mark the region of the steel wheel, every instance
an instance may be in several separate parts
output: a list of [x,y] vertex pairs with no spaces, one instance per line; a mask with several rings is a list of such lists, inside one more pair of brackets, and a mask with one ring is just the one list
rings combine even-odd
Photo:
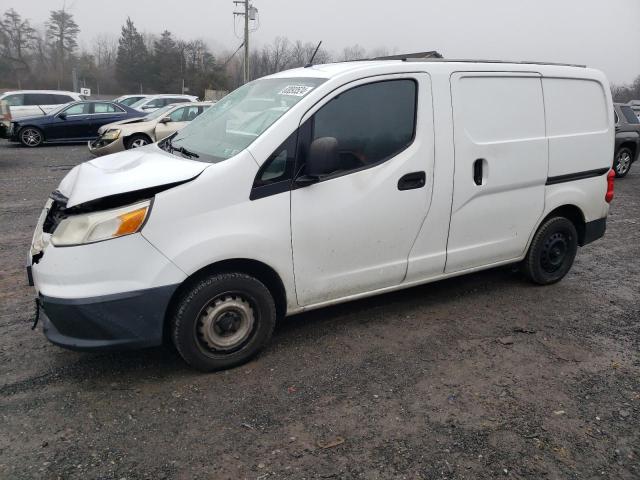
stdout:
[[552,217],[543,222],[534,236],[527,254],[522,265],[524,272],[533,282],[542,285],[548,285],[559,281],[568,273],[574,261],[578,246],[578,238],[575,226],[570,220],[564,217]]
[[40,145],[43,141],[43,137],[41,131],[36,128],[28,127],[23,129],[20,133],[20,140],[23,145],[29,147],[36,147]]
[[629,171],[632,161],[632,156],[630,151],[626,148],[622,148],[618,153],[615,160],[614,165],[614,169],[618,177],[624,177]]
[[255,319],[254,311],[249,301],[238,293],[219,296],[203,308],[196,324],[199,344],[202,349],[214,352],[225,352],[232,351],[242,346],[252,333]]
[[570,240],[564,233],[558,232],[548,237],[543,244],[541,254],[541,263],[542,267],[546,272],[551,273],[556,272],[564,263],[569,247]]
[[214,274],[193,279],[184,285],[171,311],[171,337],[176,348],[187,363],[203,371],[212,371],[236,366],[245,362],[254,356],[268,343],[276,323],[276,309],[274,299],[269,290],[262,282],[247,274],[230,272]]

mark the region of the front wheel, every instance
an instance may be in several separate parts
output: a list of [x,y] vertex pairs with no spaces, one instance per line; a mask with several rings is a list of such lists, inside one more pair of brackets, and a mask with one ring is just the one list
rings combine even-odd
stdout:
[[197,281],[186,290],[178,301],[172,323],[172,339],[179,353],[188,364],[202,371],[212,371],[229,368],[244,363],[259,352],[270,340],[276,321],[275,302],[270,292],[262,282],[248,275],[240,273],[224,273],[210,276]]
[[126,149],[140,148],[147,145],[151,143],[150,139],[144,135],[133,135],[125,141],[125,145]]
[[44,140],[44,136],[41,130],[35,127],[25,127],[20,130],[19,135],[19,140],[23,146],[32,148],[40,146]]
[[545,221],[540,227],[534,236],[528,253],[523,263],[523,271],[532,282],[542,285],[548,285],[560,281],[569,271],[577,254],[578,241],[576,228],[571,221],[563,217],[554,217]]
[[615,156],[613,166],[615,173],[616,177],[620,178],[625,177],[628,173],[630,169],[633,158],[633,152],[628,148],[624,147],[619,149]]

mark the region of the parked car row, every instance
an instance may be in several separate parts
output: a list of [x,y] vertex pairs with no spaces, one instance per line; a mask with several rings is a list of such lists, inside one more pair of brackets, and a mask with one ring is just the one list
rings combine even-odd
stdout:
[[[7,92],[0,96],[0,136],[5,137],[26,147],[36,147],[49,143],[68,143],[89,142],[89,150],[97,156],[142,146],[159,140],[177,131],[210,106],[210,102],[197,102],[196,96],[173,94],[151,95],[126,95],[111,101],[90,101],[73,92],[32,90]],[[112,122],[120,126],[111,127]]]

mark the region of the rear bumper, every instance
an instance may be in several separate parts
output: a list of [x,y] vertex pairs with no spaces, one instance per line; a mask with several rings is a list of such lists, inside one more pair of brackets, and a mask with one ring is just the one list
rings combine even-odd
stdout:
[[589,222],[586,222],[584,236],[581,246],[591,243],[596,240],[603,237],[605,233],[606,229],[606,217],[600,219]]
[[170,285],[139,291],[81,299],[61,299],[40,295],[41,314],[43,322],[43,330],[47,339],[58,346],[73,350],[104,350],[135,349],[160,345],[163,339],[163,332],[166,309],[178,285]]

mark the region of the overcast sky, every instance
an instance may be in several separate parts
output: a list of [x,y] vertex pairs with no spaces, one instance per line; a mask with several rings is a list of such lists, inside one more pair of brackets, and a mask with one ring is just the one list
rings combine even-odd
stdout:
[[[270,41],[277,36],[287,36],[290,40],[321,41],[327,49],[337,51],[348,45],[359,44],[368,49],[386,47],[389,51],[408,52],[436,49],[448,58],[480,58],[530,60],[585,64],[603,70],[613,83],[628,83],[640,74],[640,0],[393,0],[389,1],[355,0],[254,0],[253,4],[259,10],[260,26],[251,39],[256,46]],[[81,43],[88,48],[95,35],[108,32],[117,36],[126,17],[130,16],[140,30],[158,33],[166,29],[183,39],[202,38],[215,49],[234,49],[241,41],[234,35],[233,0],[65,0],[81,29]],[[13,7],[36,26],[43,26],[49,10],[63,6],[63,0],[0,0],[0,12]]]

